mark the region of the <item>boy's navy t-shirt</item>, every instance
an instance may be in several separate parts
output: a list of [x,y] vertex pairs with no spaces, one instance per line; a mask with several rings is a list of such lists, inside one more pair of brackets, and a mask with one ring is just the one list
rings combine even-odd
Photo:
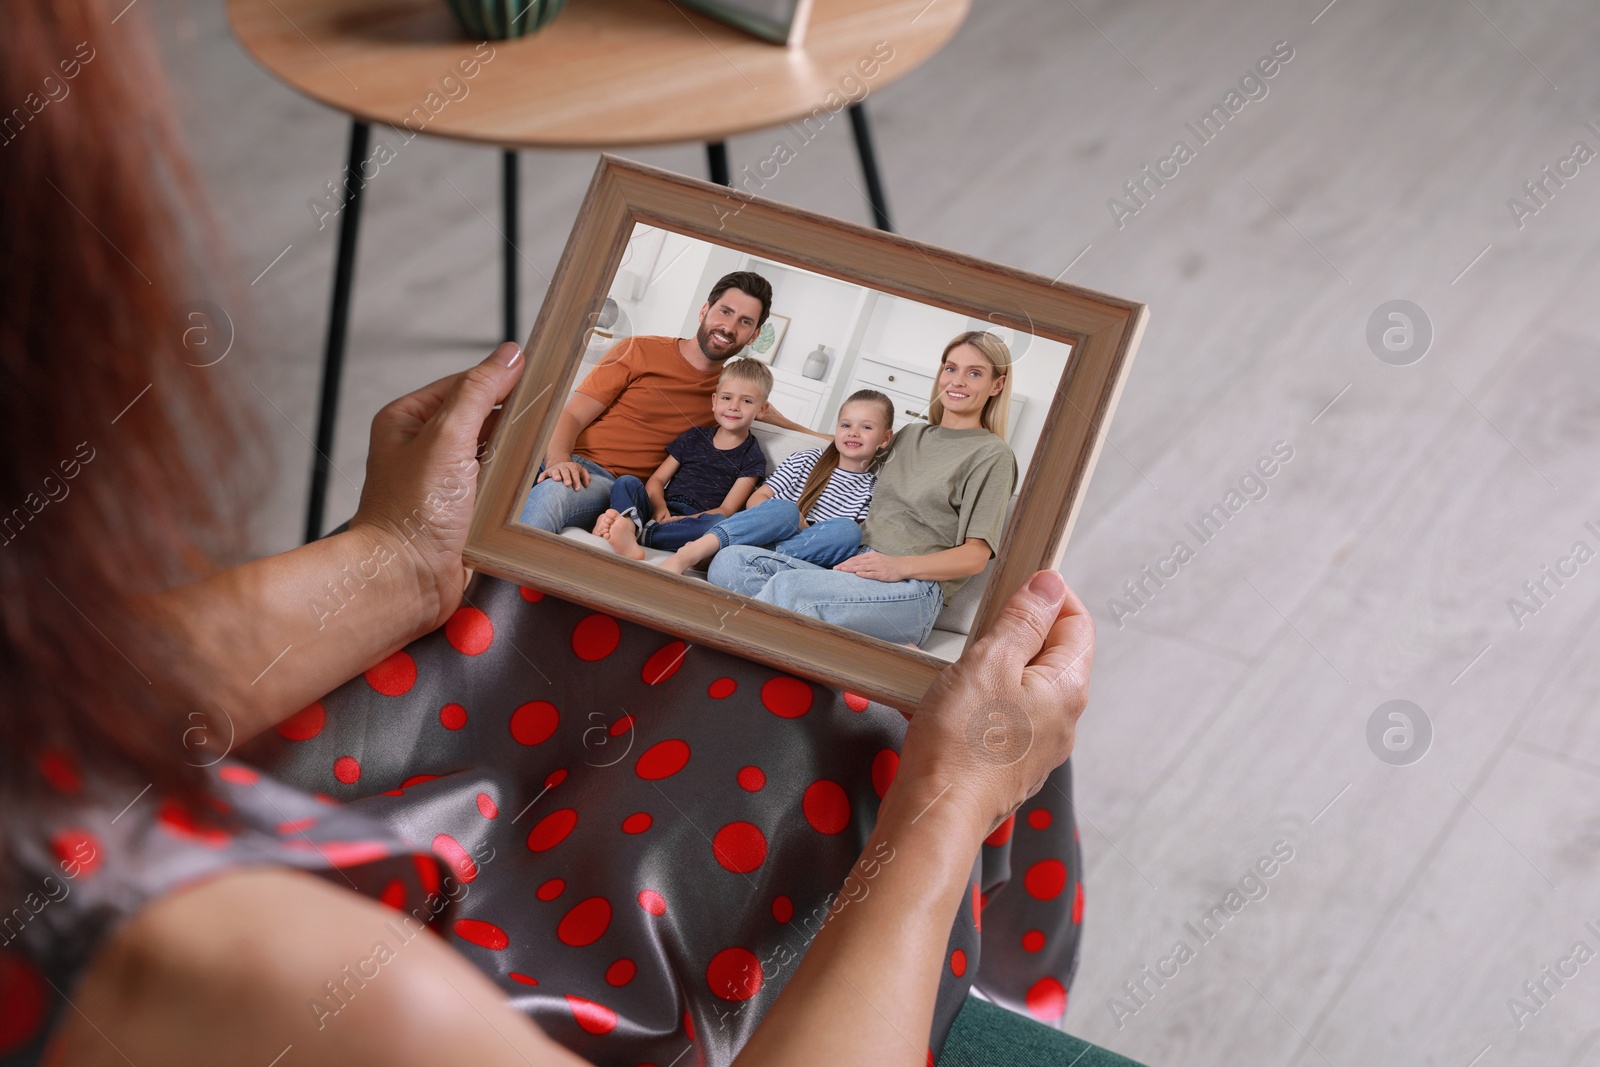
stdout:
[[665,495],[670,503],[690,504],[697,513],[720,507],[738,478],[751,477],[759,481],[766,475],[766,458],[754,433],[748,433],[744,441],[733,449],[719,450],[713,443],[717,427],[692,427],[676,438],[668,447],[668,454],[679,461],[679,468],[667,485]]

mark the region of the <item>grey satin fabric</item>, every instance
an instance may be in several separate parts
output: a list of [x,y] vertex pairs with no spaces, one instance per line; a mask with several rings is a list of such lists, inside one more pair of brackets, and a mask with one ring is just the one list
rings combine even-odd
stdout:
[[[828,910],[871,892],[871,879],[840,887],[867,840],[906,725],[896,711],[482,575],[451,622],[291,718],[242,755],[298,791],[297,806],[367,820],[367,840],[439,856],[440,865],[408,864],[407,900],[443,901],[434,924],[502,988],[512,1003],[563,1044],[600,1064],[728,1064],[788,979]],[[1051,1022],[1061,1017],[1077,957],[1083,893],[1067,766],[984,849],[949,940],[929,1046],[936,1055],[972,984],[997,1003]],[[185,881],[188,859],[121,842],[108,845],[106,862],[123,871],[124,911]],[[233,802],[264,827],[280,823],[259,786],[235,791]],[[233,841],[204,845],[211,863],[244,862],[247,854]],[[400,876],[389,870],[354,887],[378,896]],[[288,832],[278,849],[315,864]],[[84,948],[97,941],[85,922]]]

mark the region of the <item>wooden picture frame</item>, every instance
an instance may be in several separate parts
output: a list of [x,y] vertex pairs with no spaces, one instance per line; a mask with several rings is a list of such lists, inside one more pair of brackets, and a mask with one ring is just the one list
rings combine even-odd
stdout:
[[635,225],[648,225],[850,283],[1071,347],[1071,354],[1043,421],[966,640],[967,647],[989,629],[1005,599],[1037,570],[1058,566],[1146,319],[1145,305],[824,216],[605,154],[600,161],[527,345],[527,368],[504,408],[483,471],[465,554],[468,564],[488,573],[904,709],[915,708],[946,661],[738,595],[705,582],[598,551],[583,542],[518,522],[556,418],[575,382],[588,330],[596,321]]

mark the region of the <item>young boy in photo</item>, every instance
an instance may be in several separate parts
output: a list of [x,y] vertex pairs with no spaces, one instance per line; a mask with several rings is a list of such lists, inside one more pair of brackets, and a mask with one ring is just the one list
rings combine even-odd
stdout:
[[611,490],[610,508],[600,516],[592,533],[605,538],[619,555],[643,560],[643,546],[674,550],[704,533],[708,528],[739,511],[766,473],[766,458],[750,427],[766,410],[773,380],[769,367],[756,360],[741,357],[725,363],[712,403],[713,425],[688,429],[670,444],[667,457],[646,482],[629,475],[617,479]]

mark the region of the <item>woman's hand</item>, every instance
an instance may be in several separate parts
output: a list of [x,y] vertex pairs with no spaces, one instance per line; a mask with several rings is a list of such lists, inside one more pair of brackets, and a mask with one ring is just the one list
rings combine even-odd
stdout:
[[459,605],[468,570],[461,557],[477,491],[478,453],[492,425],[491,412],[509,393],[522,372],[521,350],[509,341],[499,346],[484,362],[388,403],[373,420],[365,481],[358,509],[349,526],[392,541],[401,557],[415,566],[420,588],[437,626],[442,625]]
[[898,778],[921,795],[945,797],[967,807],[984,836],[1041,789],[1047,776],[1072,753],[1076,721],[1084,709],[1094,650],[1094,627],[1085,607],[1055,571],[1040,571],[1007,601],[991,630],[938,676],[913,717],[904,742]]
[[535,484],[551,478],[575,490],[586,487],[589,483],[590,473],[578,463],[570,459],[566,459],[553,463],[548,462],[535,480]]
[[887,555],[875,551],[869,550],[865,552],[849,558],[836,565],[833,569],[855,574],[861,577],[884,582],[898,582],[910,577],[910,565],[905,557]]

